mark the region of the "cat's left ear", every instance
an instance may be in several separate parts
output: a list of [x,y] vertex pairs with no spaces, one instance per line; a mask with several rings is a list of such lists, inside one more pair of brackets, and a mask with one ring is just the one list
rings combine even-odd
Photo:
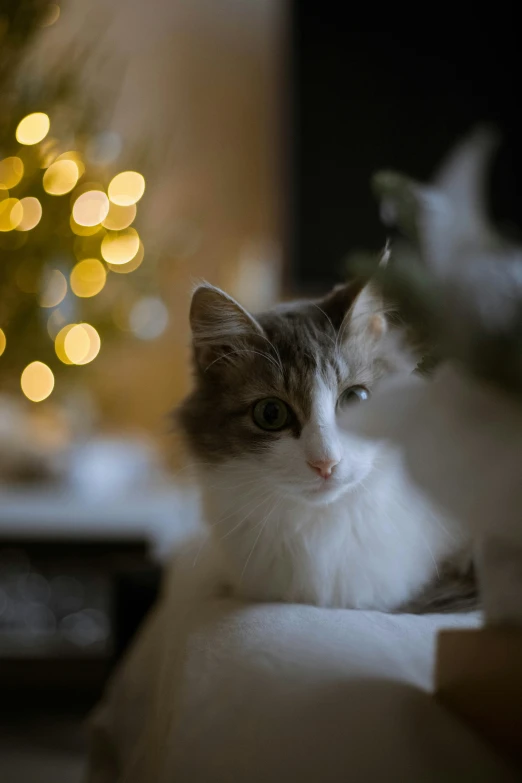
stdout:
[[363,336],[371,340],[378,341],[386,334],[388,327],[385,304],[382,295],[375,284],[371,280],[362,289],[354,301],[347,316],[350,324],[350,333]]
[[[328,315],[336,330],[347,336],[356,332],[377,340],[384,336],[387,330],[386,312],[383,298],[374,282],[359,278],[338,286],[322,301],[322,308]],[[386,266],[390,253],[388,245],[386,245],[381,258],[380,267]]]

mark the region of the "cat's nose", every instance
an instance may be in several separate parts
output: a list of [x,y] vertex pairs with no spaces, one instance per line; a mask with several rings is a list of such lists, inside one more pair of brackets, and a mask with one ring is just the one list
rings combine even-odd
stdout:
[[319,460],[312,462],[308,461],[308,465],[319,475],[324,479],[328,479],[331,475],[336,465],[338,464],[339,460]]

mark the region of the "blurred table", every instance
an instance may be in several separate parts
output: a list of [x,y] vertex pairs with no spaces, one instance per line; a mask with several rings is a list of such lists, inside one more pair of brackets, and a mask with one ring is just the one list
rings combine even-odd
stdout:
[[161,582],[162,564],[172,547],[187,536],[197,523],[198,507],[196,496],[185,488],[163,483],[149,489],[118,495],[89,495],[59,488],[0,488],[0,686],[11,705],[30,699],[43,703],[64,701],[90,706],[99,696],[108,674],[125,649],[156,598]]
[[0,538],[19,537],[54,539],[59,538],[75,539],[140,538],[148,542],[153,557],[161,559],[197,525],[199,509],[196,493],[185,487],[167,483],[161,483],[149,489],[121,495],[101,495],[81,493],[59,488],[0,488]]

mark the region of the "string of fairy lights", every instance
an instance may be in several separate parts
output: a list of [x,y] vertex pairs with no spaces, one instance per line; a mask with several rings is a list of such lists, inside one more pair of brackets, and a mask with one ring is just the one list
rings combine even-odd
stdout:
[[[50,137],[51,123],[49,116],[43,112],[34,112],[20,119],[15,133],[16,141],[23,147],[36,149],[40,167],[43,171],[41,183],[46,194],[57,198],[69,196],[71,209],[69,221],[70,231],[82,245],[81,257],[67,273],[57,268],[47,270],[39,291],[39,306],[52,310],[47,321],[47,330],[59,361],[69,365],[87,365],[98,356],[101,346],[101,338],[95,327],[85,322],[68,322],[58,307],[70,294],[81,300],[96,297],[105,286],[109,272],[128,273],[137,269],[144,259],[144,247],[137,230],[132,226],[137,214],[137,205],[145,190],[145,178],[136,171],[123,171],[113,176],[106,189],[99,183],[87,181],[85,161],[79,151],[71,150],[60,153],[56,141]],[[39,224],[45,211],[37,196],[16,197],[10,194],[22,181],[24,176],[24,162],[20,156],[14,155],[0,161],[0,232],[32,232]],[[55,386],[54,372],[45,362],[34,360],[21,371],[20,383],[22,391],[30,401],[39,402],[49,397]],[[9,333],[0,328],[0,356],[4,353],[9,340]],[[97,255],[88,252],[90,237],[97,238]],[[166,316],[160,311],[160,320]]]

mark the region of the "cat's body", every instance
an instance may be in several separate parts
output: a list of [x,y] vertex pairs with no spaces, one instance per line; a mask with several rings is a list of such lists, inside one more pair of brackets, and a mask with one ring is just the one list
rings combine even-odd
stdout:
[[297,602],[327,606],[390,610],[405,606],[430,583],[463,542],[408,480],[396,456],[389,454],[364,483],[331,503],[321,506],[311,506],[295,498],[273,498],[262,484],[253,492],[241,491],[241,482],[253,473],[239,465],[230,466],[230,472],[207,475],[203,482],[204,506],[214,542],[221,550],[228,575],[237,593],[256,600]]
[[180,409],[180,420],[189,446],[197,462],[205,512],[213,547],[218,548],[227,578],[238,594],[257,600],[301,602],[329,606],[395,611],[412,603],[448,568],[458,569],[468,554],[468,538],[459,524],[443,517],[407,478],[398,453],[382,443],[354,436],[344,427],[354,403],[365,399],[382,379],[394,374],[410,374],[416,364],[387,322],[382,305],[369,289],[344,286],[322,300],[283,306],[254,318],[220,290],[204,285],[195,292],[191,313],[196,370],[196,387]]

